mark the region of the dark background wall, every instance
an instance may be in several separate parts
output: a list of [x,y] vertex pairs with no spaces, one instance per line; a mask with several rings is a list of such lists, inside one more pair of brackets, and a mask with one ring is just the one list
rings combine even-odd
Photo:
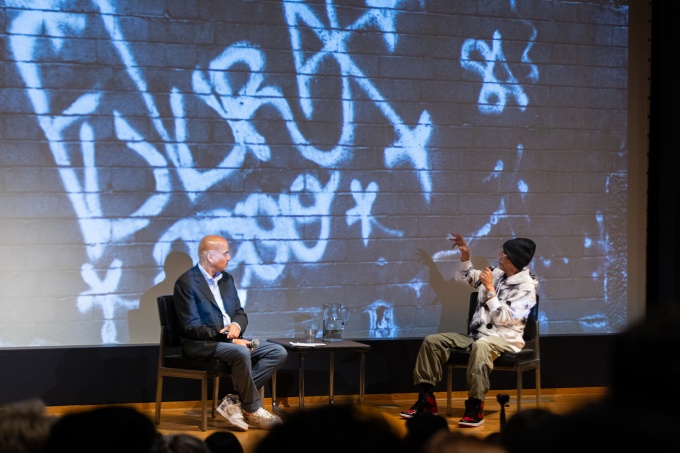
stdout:
[[652,3],[652,48],[649,157],[647,256],[647,309],[661,305],[678,304],[679,298],[668,279],[674,280],[680,270],[680,239],[678,235],[679,228],[677,203],[679,192],[677,181],[677,173],[680,163],[680,157],[677,134],[680,101],[678,84],[679,64],[677,57],[665,58],[674,54],[678,40],[673,28],[673,19],[676,5],[672,2],[657,1]]
[[[44,349],[14,349],[0,350],[0,403],[39,397],[52,406],[149,402],[155,400],[157,357],[157,346],[111,346]],[[551,388],[607,386],[606,357],[613,335],[583,336],[570,336],[548,336],[541,341],[542,361],[542,388]],[[366,394],[408,393],[416,391],[412,382],[412,370],[421,339],[392,339],[388,340],[362,340],[372,347],[366,355]],[[335,395],[358,394],[359,356],[352,353],[335,353]],[[328,395],[328,354],[308,353],[305,360],[305,395]],[[298,396],[298,357],[292,353],[277,376],[277,399]],[[164,383],[164,400],[195,400],[200,398],[198,381],[182,379],[166,379]],[[514,373],[492,373],[492,389],[511,389],[515,387]],[[454,370],[454,390],[465,390],[464,370]],[[534,373],[526,372],[524,382],[524,388],[534,388]],[[445,381],[436,390],[445,391]],[[266,387],[266,395],[271,396],[271,389]]]

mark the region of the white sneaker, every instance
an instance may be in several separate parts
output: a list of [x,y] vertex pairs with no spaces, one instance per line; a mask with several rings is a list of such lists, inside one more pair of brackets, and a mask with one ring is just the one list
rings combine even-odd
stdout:
[[243,412],[243,415],[246,422],[254,427],[262,429],[269,429],[277,425],[282,423],[282,420],[277,416],[269,412],[262,407],[256,411],[252,413]]
[[230,423],[235,427],[243,431],[248,431],[248,425],[244,419],[240,403],[236,395],[227,395],[217,407],[216,410]]

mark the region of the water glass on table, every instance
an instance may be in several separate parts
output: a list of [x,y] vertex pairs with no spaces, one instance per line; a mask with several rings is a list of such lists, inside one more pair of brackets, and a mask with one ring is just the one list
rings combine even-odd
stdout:
[[317,323],[312,323],[307,327],[305,328],[304,333],[306,342],[311,343],[315,342],[319,329],[319,327]]

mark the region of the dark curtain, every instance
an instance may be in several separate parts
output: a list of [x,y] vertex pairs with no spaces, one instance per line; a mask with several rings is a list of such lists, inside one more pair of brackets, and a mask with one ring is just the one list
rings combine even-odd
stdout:
[[658,0],[652,3],[651,79],[649,155],[649,171],[648,208],[646,302],[648,309],[680,303],[680,292],[677,287],[677,281],[680,276],[680,226],[678,220],[680,209],[680,147],[679,143],[680,125],[680,101],[679,96],[680,72],[678,68],[680,61],[677,45],[679,42],[676,18],[677,2]]

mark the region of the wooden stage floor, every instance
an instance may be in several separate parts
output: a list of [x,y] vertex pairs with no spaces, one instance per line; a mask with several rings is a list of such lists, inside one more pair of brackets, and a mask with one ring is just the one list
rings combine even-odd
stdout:
[[[160,432],[167,435],[183,433],[190,434],[203,439],[213,432],[220,430],[231,430],[230,425],[218,413],[215,419],[208,417],[208,429],[202,432],[199,427],[200,407],[199,402],[169,402],[163,403],[160,423],[157,427]],[[460,429],[456,423],[462,416],[466,394],[462,392],[453,392],[453,415],[447,418],[451,431],[459,431],[463,434],[484,437],[500,430],[500,407],[496,400],[497,393],[506,393],[511,396],[509,405],[505,410],[507,420],[516,412],[515,390],[490,390],[485,401],[485,424],[480,427]],[[542,389],[540,407],[548,409],[556,413],[565,413],[600,398],[605,392],[605,388],[565,388],[563,389]],[[399,412],[410,407],[415,401],[417,394],[413,393],[366,395],[364,404],[374,408],[383,415],[401,434],[405,433],[405,420],[399,417]],[[245,432],[233,430],[241,442],[245,452],[253,452],[256,444],[268,431],[258,429],[251,429]],[[94,406],[53,406],[45,408],[48,414],[58,416],[70,412],[90,409]],[[298,397],[279,398],[279,407],[289,412],[298,410]],[[524,389],[522,400],[522,408],[536,407],[535,393],[533,389]],[[155,407],[155,403],[128,404],[153,419]],[[328,404],[328,397],[310,396],[305,398],[305,408],[311,408],[317,405]],[[446,392],[437,392],[436,396],[440,415],[446,415]],[[357,395],[350,396],[334,395],[335,404],[343,404],[357,402]],[[271,411],[271,398],[265,398],[265,407]]]

